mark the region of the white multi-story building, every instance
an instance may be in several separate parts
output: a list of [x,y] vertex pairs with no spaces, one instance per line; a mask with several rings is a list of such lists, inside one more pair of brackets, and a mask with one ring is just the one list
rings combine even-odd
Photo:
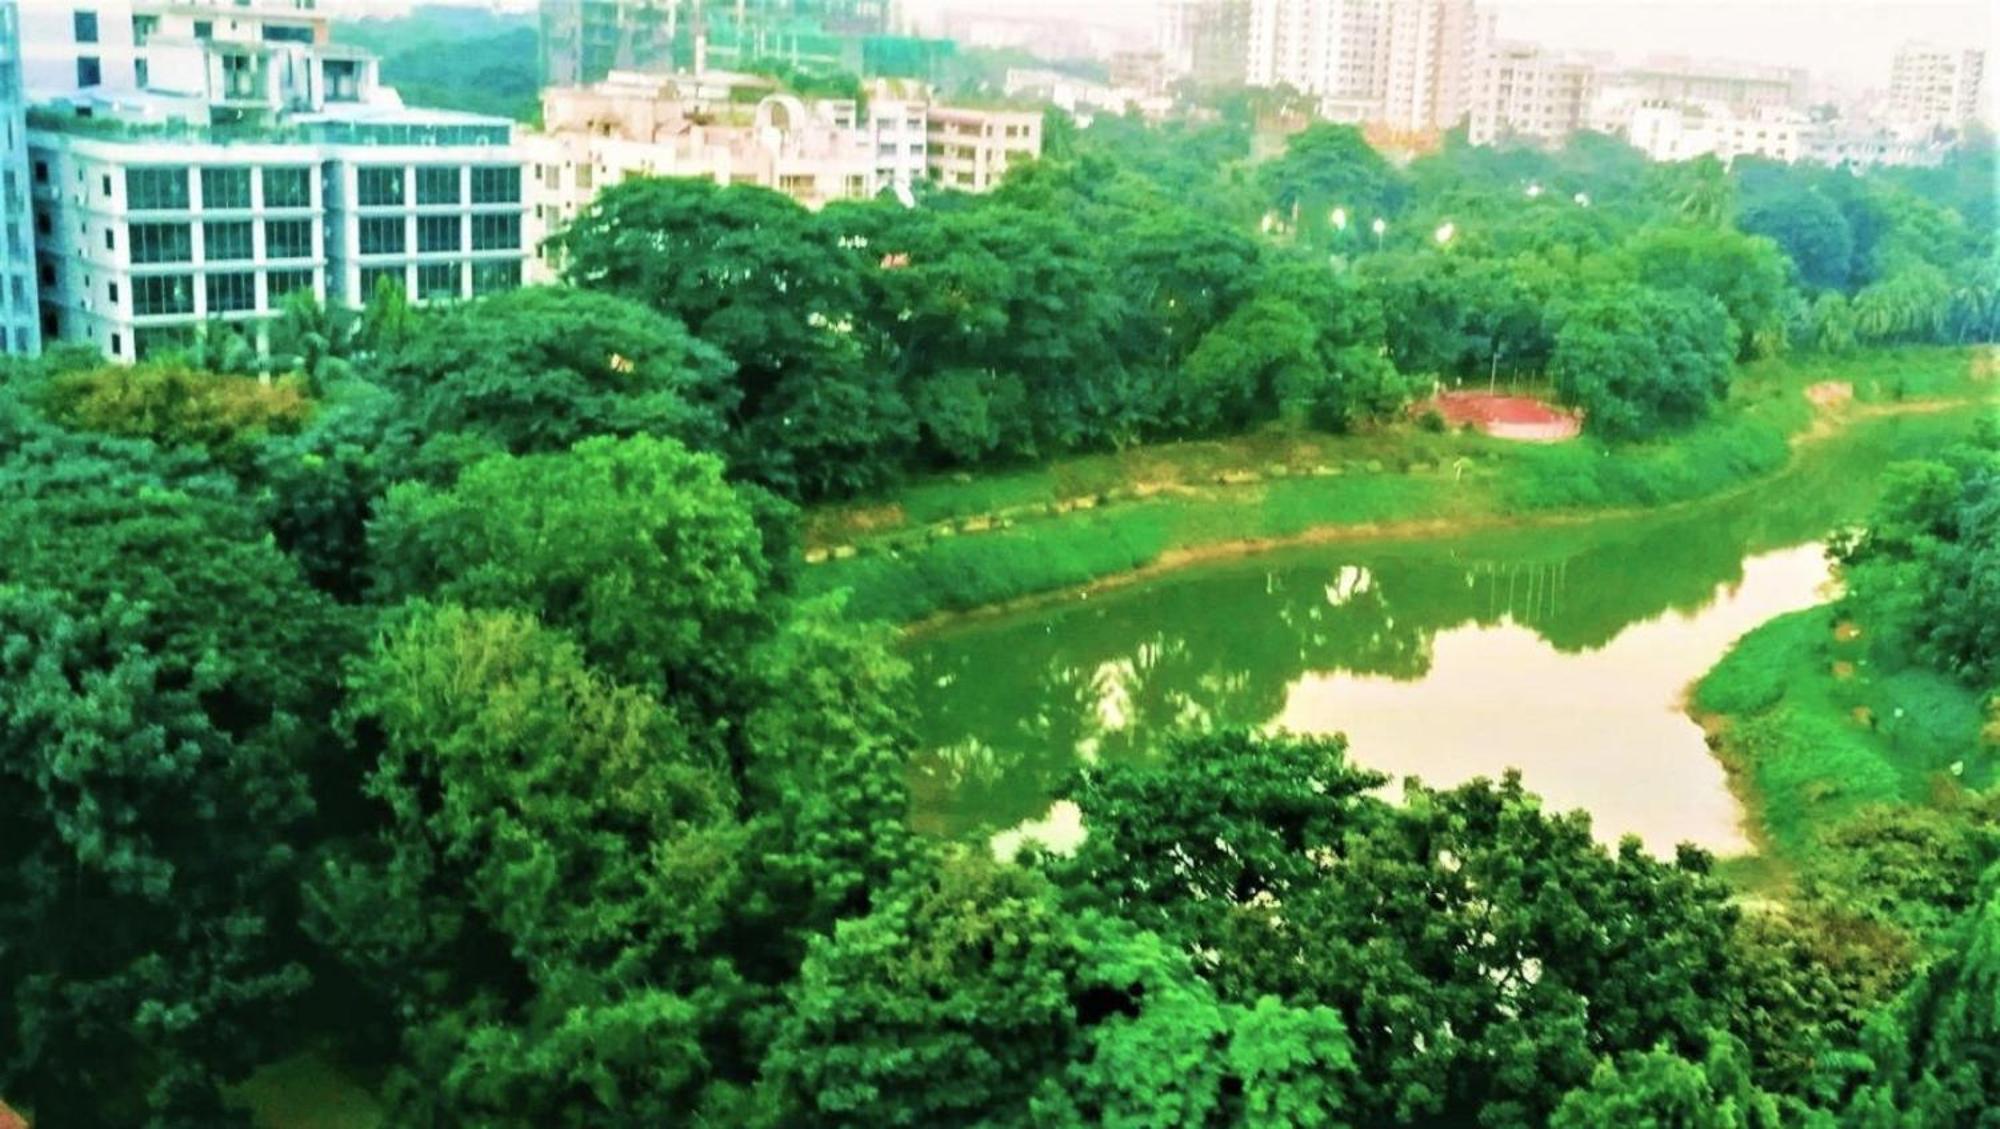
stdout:
[[[32,99],[89,88],[120,93],[143,89],[195,96],[264,84],[271,70],[296,65],[306,48],[328,44],[328,20],[312,0],[80,0],[74,3],[51,0],[22,0],[25,87]],[[210,45],[231,45],[235,50],[220,53],[207,50]]]
[[1556,144],[1588,125],[1598,85],[1598,66],[1591,60],[1555,53],[1533,44],[1504,44],[1493,47],[1481,69],[1469,119],[1468,137],[1473,144],[1488,144],[1508,137]]
[[[138,50],[126,81],[71,85],[33,111],[27,138],[43,337],[89,341],[117,360],[131,360],[189,339],[197,327],[213,322],[237,323],[255,340],[294,292],[308,291],[321,303],[360,306],[388,282],[418,302],[455,300],[518,286],[522,281],[525,201],[522,168],[510,121],[483,116],[409,109],[377,81],[373,58],[327,44],[323,19],[311,14],[308,1],[247,0],[242,6],[142,1],[126,5]],[[62,77],[54,49],[39,52],[50,82]]]
[[1800,112],[1781,108],[1763,108],[1740,112],[1718,103],[1673,103],[1648,100],[1630,108],[1619,131],[1627,141],[1654,161],[1681,161],[1711,154],[1728,164],[1740,156],[1755,156],[1788,163],[1806,158],[1815,129]]
[[303,115],[280,128],[227,131],[197,127],[165,134],[143,125],[118,126],[115,104],[91,103],[90,124],[77,130],[43,117],[29,136],[44,336],[92,342],[114,359],[130,360],[189,339],[194,328],[215,321],[246,323],[252,335],[300,289],[326,304],[362,305],[387,281],[418,302],[461,299],[520,286],[524,262],[522,168],[506,121],[400,110]]
[[1379,124],[1404,132],[1452,128],[1470,112],[1479,68],[1493,23],[1471,0],[1252,0],[1247,37],[1247,82],[1255,87],[1286,85],[1319,98],[1323,115],[1341,120]]
[[0,0],[0,352],[30,356],[40,350],[38,306],[26,142],[25,109],[21,81],[17,10],[12,0]]
[[1981,117],[1986,65],[1986,51],[1975,49],[1951,49],[1912,42],[1901,45],[1894,58],[1891,69],[1889,111],[1895,125],[1929,129],[1956,129]]

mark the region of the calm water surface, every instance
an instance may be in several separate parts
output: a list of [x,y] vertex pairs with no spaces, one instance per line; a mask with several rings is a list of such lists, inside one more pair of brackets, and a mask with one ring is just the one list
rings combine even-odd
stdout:
[[1024,825],[1052,842],[1075,835],[1074,809],[1060,802],[1064,781],[1081,762],[1147,757],[1159,733],[1181,724],[1224,722],[1348,736],[1357,762],[1443,786],[1516,768],[1554,807],[1588,809],[1602,838],[1638,834],[1655,853],[1686,840],[1726,854],[1746,849],[1738,808],[1698,728],[1683,712],[1684,691],[1751,627],[1826,599],[1828,575],[1821,539],[1866,511],[1887,462],[1935,448],[1966,425],[1963,418],[1882,420],[1811,451],[1791,473],[1731,498],[1646,518],[1463,538],[1325,546],[1275,553],[1185,572],[1155,582],[929,633],[908,645],[919,694],[921,750],[913,777],[914,823],[944,836],[1017,838]]

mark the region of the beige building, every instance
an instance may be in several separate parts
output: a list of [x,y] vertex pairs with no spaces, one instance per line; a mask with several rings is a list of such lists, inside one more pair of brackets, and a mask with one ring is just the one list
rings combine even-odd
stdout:
[[1956,129],[1981,117],[1985,76],[1986,52],[1975,49],[1956,50],[1917,43],[1906,43],[1898,49],[1891,67],[1889,112],[1894,125],[1928,129]]
[[636,177],[688,177],[729,185],[753,185],[781,192],[809,208],[893,191],[906,199],[919,180],[966,191],[988,191],[1015,164],[1040,156],[1041,114],[947,108],[929,104],[926,91],[878,83],[863,106],[852,100],[805,100],[781,92],[763,78],[709,71],[698,75],[613,74],[602,83],[544,90],[542,131],[523,140],[529,187],[528,241],[536,250],[529,276],[547,280],[561,267],[545,241],[577,216],[604,189]]
[[1550,51],[1535,44],[1502,44],[1490,51],[1478,77],[1469,123],[1469,139],[1476,145],[1511,138],[1557,143],[1589,125],[1591,107],[1598,91],[1599,69],[1593,61]]
[[983,192],[995,187],[1012,166],[1036,159],[1042,150],[1042,114],[1035,112],[1003,111],[932,106],[927,115],[927,172],[931,182],[950,189]]

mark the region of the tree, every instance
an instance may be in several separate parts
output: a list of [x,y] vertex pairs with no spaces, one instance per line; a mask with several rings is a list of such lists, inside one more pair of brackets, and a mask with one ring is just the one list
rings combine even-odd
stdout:
[[716,986],[707,951],[738,895],[743,840],[727,765],[692,726],[643,692],[615,684],[588,668],[576,643],[517,611],[417,605],[353,668],[350,707],[362,740],[381,745],[365,789],[386,810],[387,824],[371,845],[327,866],[314,899],[320,932],[382,994],[405,1030],[408,1064],[389,1085],[405,1124],[575,1125],[656,1123],[696,1100],[710,1073],[703,1037]]
[[723,478],[718,460],[689,451],[673,439],[589,439],[565,453],[491,458],[468,467],[448,490],[407,482],[391,489],[369,531],[379,593],[386,601],[420,595],[476,608],[520,609],[574,635],[591,662],[631,685],[691,696],[712,705],[730,690],[732,659],[769,620],[761,591],[767,573],[759,535],[747,507]]
[[1610,439],[1645,438],[1699,421],[1726,392],[1730,375],[1733,331],[1722,307],[1715,300],[1688,293],[1663,293],[1636,286],[1620,286],[1580,299],[1563,314],[1550,367],[1560,397],[1585,411],[1588,428]]
[[1171,742],[1151,764],[1104,764],[1084,774],[1074,791],[1087,835],[1073,859],[1046,864],[1074,899],[1114,912],[1204,954],[1204,975],[1224,1001],[1243,1003],[1271,994],[1293,1006],[1337,1009],[1354,1043],[1353,1119],[1363,1123],[1541,1125],[1566,1089],[1584,1084],[1600,1056],[1667,1045],[1685,1051],[1727,1020],[1736,988],[1727,942],[1735,919],[1700,852],[1685,851],[1671,863],[1653,860],[1629,840],[1612,854],[1593,842],[1584,816],[1547,817],[1513,778],[1437,792],[1411,782],[1399,806],[1369,794],[1380,778],[1347,765],[1339,742],[1221,733]]
[[678,323],[638,303],[570,288],[532,287],[444,310],[418,322],[407,343],[383,358],[376,379],[403,396],[419,430],[428,435],[471,433],[514,455],[563,450],[583,438],[649,434],[711,449],[723,445],[721,418],[733,408],[730,363],[713,348],[693,338]]
[[1550,1129],[1592,1129],[1610,1124],[1645,1129],[1770,1129],[1786,1124],[1776,1099],[1754,1088],[1748,1072],[1744,1046],[1727,1034],[1718,1036],[1706,1057],[1698,1063],[1661,1049],[1631,1054],[1600,1064],[1587,1086],[1567,1094],[1550,1122]]
[[293,930],[298,857],[326,827],[315,823],[313,793],[342,779],[325,734],[332,672],[348,626],[233,504],[123,477],[104,484],[78,480],[75,452],[64,477],[0,493],[0,651],[0,857],[0,1088],[49,1124],[197,1125],[222,1122],[219,1087],[290,1048],[290,1008],[309,980]]
[[1333,208],[1345,209],[1351,223],[1362,224],[1395,211],[1404,193],[1398,175],[1353,126],[1318,122],[1291,138],[1283,155],[1261,167],[1256,180],[1269,206],[1286,222],[1298,221],[1301,230],[1325,239],[1336,229],[1331,219]]
[[1772,239],[1792,261],[1802,281],[1814,289],[1837,291],[1846,288],[1852,271],[1853,239],[1849,223],[1837,207],[1815,188],[1763,197],[1745,208],[1738,222],[1744,232]]
[[1732,336],[1736,359],[1748,360],[1781,352],[1784,342],[1784,313],[1789,294],[1784,255],[1772,241],[1724,229],[1682,226],[1663,226],[1643,230],[1623,246],[1617,256],[1630,281],[1658,291],[1686,290],[1715,299],[1722,305],[1734,329]]
[[1982,878],[1978,904],[1963,918],[1942,958],[1921,973],[1903,997],[1871,1026],[1863,1043],[1873,1070],[1853,1096],[1845,1116],[1855,1126],[1977,1125],[1989,1120],[2000,1105],[2000,867]]

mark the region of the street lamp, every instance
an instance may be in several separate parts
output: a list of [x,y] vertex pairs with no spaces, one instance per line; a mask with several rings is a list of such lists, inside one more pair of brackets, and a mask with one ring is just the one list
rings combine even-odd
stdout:
[[1589,207],[1591,203],[1589,195],[1584,192],[1577,192],[1573,198],[1575,203],[1581,207]]
[[1526,189],[1525,194],[1528,198],[1533,199],[1537,198],[1542,194],[1543,190],[1540,185],[1531,183]]
[[1336,229],[1344,232],[1348,225],[1348,211],[1343,207],[1335,207],[1332,212],[1330,218],[1332,224]]
[[1455,224],[1449,220],[1437,227],[1434,233],[1434,239],[1440,247],[1447,246],[1455,236]]
[[1387,224],[1385,219],[1378,217],[1371,223],[1371,229],[1376,238],[1379,252],[1382,246],[1383,238],[1387,228]]

